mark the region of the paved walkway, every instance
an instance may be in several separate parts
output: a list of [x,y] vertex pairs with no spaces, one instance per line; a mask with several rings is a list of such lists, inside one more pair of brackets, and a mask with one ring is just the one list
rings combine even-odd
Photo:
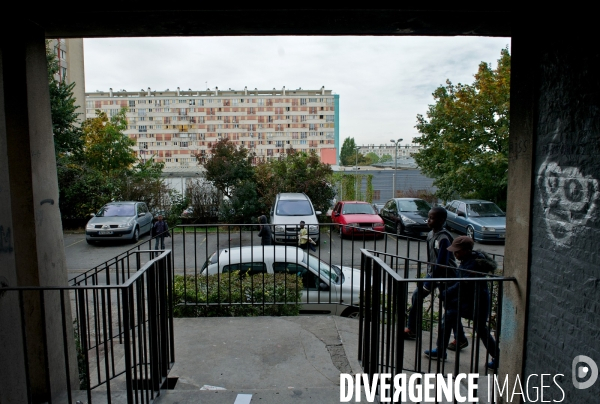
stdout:
[[[357,359],[358,345],[358,320],[332,316],[300,316],[294,317],[214,318],[175,319],[175,332],[176,362],[168,377],[178,378],[173,390],[163,390],[156,404],[242,404],[248,402],[266,404],[307,403],[340,403],[340,373],[364,373]],[[416,358],[414,341],[406,341],[406,366]],[[463,354],[460,361],[460,372],[468,372],[470,355]],[[454,364],[454,356],[450,355],[445,373],[452,371]],[[430,361],[420,354],[425,372]],[[363,393],[362,402],[367,402]],[[486,402],[483,396],[479,402]],[[480,384],[487,382],[480,379]]]

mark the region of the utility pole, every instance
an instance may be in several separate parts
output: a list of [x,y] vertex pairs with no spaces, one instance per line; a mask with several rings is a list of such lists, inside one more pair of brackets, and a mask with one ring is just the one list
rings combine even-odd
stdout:
[[398,145],[403,139],[401,138],[396,140],[392,139],[390,141],[395,144],[395,153],[394,164],[393,183],[393,187],[392,198],[396,198],[396,192],[395,194],[396,188],[396,183],[397,165],[397,161]]
[[361,147],[355,146],[355,153],[356,157],[355,166],[355,200],[358,200],[358,175],[357,177],[358,171],[358,167],[357,163],[358,161],[357,157],[358,155],[358,151],[360,148]]

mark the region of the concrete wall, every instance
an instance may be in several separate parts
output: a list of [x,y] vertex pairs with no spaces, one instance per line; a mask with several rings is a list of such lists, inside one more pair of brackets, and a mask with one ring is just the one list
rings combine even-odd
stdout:
[[[527,334],[524,375],[548,373],[553,374],[561,373],[560,386],[565,392],[565,403],[598,402],[600,380],[590,389],[576,389],[572,381],[572,361],[578,355],[586,355],[600,365],[600,158],[600,54],[595,45],[563,36],[536,43],[536,50],[539,60],[535,75],[537,82],[537,111],[535,127],[536,137],[534,164],[530,282]],[[550,388],[545,400],[561,400],[562,392],[557,388]]]
[[[1,226],[4,232],[2,246],[0,275],[5,278],[10,286],[54,286],[67,284],[66,261],[58,201],[58,190],[46,62],[44,33],[39,27],[29,24],[20,27],[10,39],[5,38],[0,42],[2,55],[2,76],[0,124],[0,157],[2,174],[0,178]],[[26,388],[21,366],[28,362],[28,378],[32,402],[46,402],[52,394],[58,394],[66,384],[60,301],[58,293],[44,294],[44,305],[37,293],[24,293],[23,299],[27,355],[24,359],[22,344],[14,339],[20,338],[21,321],[13,300],[0,301],[0,314],[9,309],[16,310],[8,316],[0,315],[0,344],[12,348],[1,355],[20,356],[17,360],[2,361],[0,368],[0,380],[7,389],[0,389],[0,402],[7,402]],[[76,368],[72,334],[67,332],[71,370]],[[65,314],[67,325],[72,324],[69,309]],[[71,381],[76,383],[76,373]],[[27,402],[19,399],[11,402]]]

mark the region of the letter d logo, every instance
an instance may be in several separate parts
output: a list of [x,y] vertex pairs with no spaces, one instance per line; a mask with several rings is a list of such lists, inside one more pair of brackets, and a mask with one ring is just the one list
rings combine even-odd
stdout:
[[[575,388],[580,389],[586,389],[592,386],[596,381],[598,377],[598,367],[596,363],[589,357],[584,355],[578,355],[573,359],[572,366],[572,381]],[[589,379],[584,382],[580,382],[579,379],[582,379],[588,376],[589,374]],[[584,363],[588,366],[576,366],[581,363]]]

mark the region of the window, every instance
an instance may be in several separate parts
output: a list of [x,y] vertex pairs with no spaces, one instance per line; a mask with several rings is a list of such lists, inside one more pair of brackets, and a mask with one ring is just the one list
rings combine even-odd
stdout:
[[273,262],[273,273],[282,273],[297,274],[295,275],[302,274],[306,269],[306,268],[296,263],[278,262]]
[[263,262],[252,262],[248,263],[244,263],[232,264],[224,266],[222,272],[227,273],[237,271],[239,271],[240,275],[253,275],[263,273],[267,273],[266,266]]

